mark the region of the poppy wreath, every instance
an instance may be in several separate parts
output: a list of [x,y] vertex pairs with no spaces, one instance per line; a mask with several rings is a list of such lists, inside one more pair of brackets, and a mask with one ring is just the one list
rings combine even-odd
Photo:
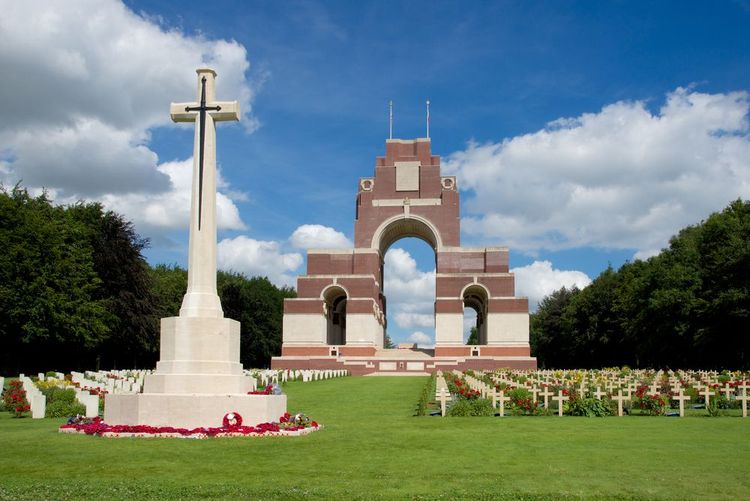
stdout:
[[231,412],[224,415],[222,423],[224,428],[228,429],[237,428],[242,425],[243,420],[240,414],[236,412]]

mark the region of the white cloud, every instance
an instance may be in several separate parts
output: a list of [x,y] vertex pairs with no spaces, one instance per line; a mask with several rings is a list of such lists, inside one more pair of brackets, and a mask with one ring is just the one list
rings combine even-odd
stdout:
[[21,2],[0,1],[0,65],[3,69],[3,83],[0,87],[0,136],[3,182],[11,185],[20,180],[31,188],[43,186],[55,191],[59,197],[99,198],[108,195],[168,193],[176,189],[170,185],[171,177],[158,164],[158,157],[148,146],[151,128],[170,125],[169,102],[195,100],[196,67],[210,66],[217,70],[217,95],[219,99],[239,100],[244,114],[243,121],[249,130],[257,125],[251,114],[252,88],[244,75],[249,66],[245,47],[233,41],[209,40],[202,36],[188,36],[176,30],[168,29],[132,12],[121,2],[113,0],[69,0],[64,2],[33,0]]
[[391,248],[386,254],[385,259],[384,282],[384,292],[387,298],[388,316],[396,322],[397,326],[406,329],[414,327],[434,327],[435,275],[435,271],[424,272],[417,268],[417,263],[406,250],[399,248]]
[[[154,194],[135,193],[117,194],[108,193],[98,197],[106,207],[124,215],[142,231],[147,232],[151,229],[187,229],[189,224],[193,161],[190,157],[188,160],[169,162],[158,165],[157,170],[167,176],[170,182],[170,188],[166,191]],[[217,192],[217,227],[223,230],[241,230],[246,229],[233,199],[242,199],[242,194]],[[222,180],[219,172],[218,186],[227,185]]]
[[563,287],[570,288],[574,287],[583,288],[591,284],[591,279],[583,272],[572,270],[561,270],[553,269],[550,261],[535,261],[527,266],[519,267],[509,270],[516,275],[516,295],[521,296],[528,296],[530,311],[535,311],[540,301],[546,296]]
[[445,173],[458,175],[461,188],[474,192],[465,205],[472,215],[463,219],[463,231],[489,238],[498,238],[513,248],[533,252],[543,248],[551,250],[589,246],[638,250],[640,256],[650,255],[667,244],[669,237],[688,224],[694,224],[738,197],[750,198],[750,138],[748,120],[750,101],[746,92],[710,94],[679,88],[667,95],[665,103],[656,113],[649,112],[644,102],[618,102],[604,107],[600,112],[556,120],[540,131],[488,144],[470,143],[465,150],[452,153],[445,163]]
[[232,239],[223,239],[218,245],[217,265],[222,270],[241,272],[249,276],[266,276],[272,282],[278,286],[294,286],[296,275],[295,271],[300,267],[303,261],[302,255],[298,253],[283,253],[278,242],[272,241],[260,241],[243,236],[239,236]]
[[415,343],[421,348],[434,348],[435,343],[432,337],[420,331],[415,331],[407,338],[407,342]]
[[305,224],[300,226],[294,231],[289,240],[292,245],[299,249],[323,248],[330,249],[344,249],[353,247],[352,242],[342,233],[332,228],[317,224]]
[[396,323],[399,327],[407,329],[413,327],[435,327],[434,316],[433,314],[418,313],[400,312],[395,315],[395,319]]

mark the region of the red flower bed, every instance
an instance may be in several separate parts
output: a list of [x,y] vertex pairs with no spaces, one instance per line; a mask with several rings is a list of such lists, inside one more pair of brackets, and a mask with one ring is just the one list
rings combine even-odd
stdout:
[[227,436],[276,434],[291,434],[309,428],[318,429],[318,422],[312,421],[309,426],[299,425],[289,425],[290,417],[288,413],[280,418],[280,423],[264,423],[253,426],[242,426],[242,418],[236,413],[229,413],[234,415],[235,424],[227,424],[229,417],[225,416],[223,427],[203,427],[190,429],[165,426],[159,427],[144,425],[110,425],[105,423],[99,418],[93,418],[90,423],[82,424],[67,424],[60,427],[60,431],[72,431],[99,436],[115,436],[123,434],[131,435],[132,434],[148,436],[178,436],[196,438]]
[[22,417],[26,413],[30,411],[30,405],[26,397],[26,392],[23,388],[23,383],[19,380],[14,380],[10,382],[10,387],[3,393],[3,401],[8,410],[14,414],[14,417]]

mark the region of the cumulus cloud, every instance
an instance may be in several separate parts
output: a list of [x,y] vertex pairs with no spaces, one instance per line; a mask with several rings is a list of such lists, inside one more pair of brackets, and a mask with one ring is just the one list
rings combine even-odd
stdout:
[[70,0],[65,2],[34,0],[26,2],[3,1],[0,19],[0,64],[3,68],[3,84],[0,88],[0,158],[3,183],[12,184],[20,180],[28,187],[47,187],[63,197],[97,198],[107,195],[168,193],[174,189],[170,175],[159,165],[157,155],[149,149],[150,129],[171,124],[168,109],[170,101],[187,101],[195,99],[196,77],[193,69],[209,65],[217,70],[217,95],[220,99],[239,100],[244,113],[243,121],[250,130],[257,124],[251,114],[252,88],[244,76],[249,65],[245,48],[234,41],[212,40],[165,28],[131,11],[121,2],[113,0]]
[[301,249],[321,248],[332,249],[344,249],[353,247],[352,242],[342,233],[330,227],[317,224],[305,224],[298,227],[289,238],[290,243],[296,248]]
[[434,339],[430,336],[420,331],[415,331],[407,338],[407,342],[415,343],[421,348],[434,348],[435,344]]
[[272,282],[278,286],[294,286],[296,275],[295,271],[300,267],[303,261],[302,255],[298,253],[285,253],[281,250],[280,243],[273,241],[262,241],[243,236],[239,236],[234,238],[221,240],[218,245],[217,264],[220,269],[244,273],[249,276],[266,276]]
[[749,97],[746,92],[707,94],[680,87],[668,95],[658,112],[651,112],[644,101],[618,102],[604,107],[600,112],[556,120],[542,130],[496,143],[478,144],[471,141],[465,150],[451,154],[445,163],[445,173],[458,175],[462,189],[473,192],[466,205],[470,215],[463,220],[463,232],[499,239],[514,248],[530,252],[592,246],[604,248],[636,249],[641,257],[651,255],[667,244],[669,237],[688,224],[693,224],[739,197],[750,198],[750,128],[748,124]]
[[[167,162],[157,166],[157,170],[167,176],[170,181],[169,189],[160,193],[152,194],[137,193],[117,194],[108,193],[98,197],[106,207],[124,215],[140,229],[147,232],[152,229],[187,229],[189,224],[193,160],[190,158],[184,161]],[[242,193],[227,193],[217,192],[217,225],[220,230],[240,230],[247,229],[233,200],[244,200]],[[219,172],[218,186],[226,185]]]
[[389,318],[395,320],[398,327],[405,329],[416,327],[434,327],[435,271],[424,272],[418,269],[416,261],[406,250],[399,248],[391,248],[386,254],[385,258],[384,281],[384,290],[387,300]]
[[419,327],[434,327],[434,315],[425,313],[416,313],[403,311],[396,314],[395,317],[396,324],[400,327],[404,328]]
[[516,295],[521,296],[528,296],[530,311],[535,311],[540,301],[546,296],[563,287],[570,288],[574,287],[583,288],[591,284],[591,279],[583,272],[572,270],[563,270],[553,269],[551,261],[535,261],[529,265],[512,269],[516,279]]

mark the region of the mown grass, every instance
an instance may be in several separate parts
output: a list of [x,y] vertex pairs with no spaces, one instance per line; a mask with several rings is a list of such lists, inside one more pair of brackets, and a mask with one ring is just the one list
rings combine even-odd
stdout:
[[58,434],[59,420],[10,419],[5,413],[0,416],[0,499],[147,499],[180,498],[326,499],[411,499],[498,498],[517,499],[596,498],[743,499],[750,493],[750,418],[576,418],[570,417],[448,418],[412,416],[426,377],[382,378],[347,378],[311,383],[291,383],[286,386],[290,412],[303,411],[325,425],[325,429],[305,437],[192,440],[148,439],[112,439]]

